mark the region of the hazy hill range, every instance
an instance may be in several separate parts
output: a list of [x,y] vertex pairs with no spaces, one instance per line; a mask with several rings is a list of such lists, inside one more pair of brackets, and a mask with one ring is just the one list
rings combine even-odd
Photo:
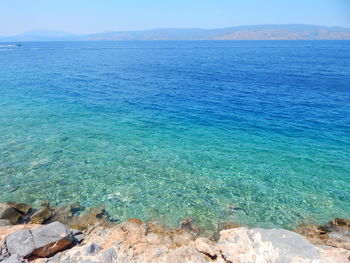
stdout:
[[180,29],[170,28],[149,30],[135,31],[106,32],[86,35],[76,35],[58,31],[37,31],[27,32],[16,36],[6,37],[0,37],[0,41],[65,41],[104,40],[350,40],[350,28],[332,27],[328,27],[312,25],[258,25],[254,26],[242,26],[217,29],[204,29],[198,28]]

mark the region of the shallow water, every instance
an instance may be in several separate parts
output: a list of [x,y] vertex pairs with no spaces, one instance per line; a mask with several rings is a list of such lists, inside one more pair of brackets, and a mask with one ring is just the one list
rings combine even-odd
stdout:
[[350,41],[251,41],[141,42],[67,42],[25,43],[20,47],[0,48],[0,201],[20,201],[36,205],[45,199],[54,204],[78,202],[85,206],[104,205],[113,220],[122,220],[132,217],[144,219],[156,219],[173,226],[186,217],[194,217],[202,226],[211,227],[222,221],[231,221],[257,226],[280,226],[290,228],[301,222],[324,222],[335,217],[350,217]]

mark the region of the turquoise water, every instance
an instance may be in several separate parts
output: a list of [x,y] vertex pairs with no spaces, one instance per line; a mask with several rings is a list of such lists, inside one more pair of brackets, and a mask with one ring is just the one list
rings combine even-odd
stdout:
[[111,219],[122,220],[133,217],[144,219],[156,219],[173,226],[186,217],[192,217],[204,227],[215,227],[219,222],[230,221],[257,226],[273,226],[292,227],[301,222],[324,222],[335,217],[350,217],[350,42],[344,41],[255,41],[139,42],[71,42],[25,43],[20,47],[0,48],[0,201],[19,201],[37,205],[46,200],[55,205],[70,202],[79,202],[84,206],[104,205]]

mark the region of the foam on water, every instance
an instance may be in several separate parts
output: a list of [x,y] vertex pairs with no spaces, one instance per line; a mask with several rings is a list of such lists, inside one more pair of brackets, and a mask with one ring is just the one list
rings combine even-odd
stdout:
[[112,218],[118,220],[134,217],[145,219],[157,219],[174,226],[184,217],[195,217],[203,226],[210,227],[222,221],[231,221],[254,225],[292,227],[301,222],[323,222],[334,217],[350,217],[350,42],[306,41],[204,42],[94,42],[26,43],[21,47],[9,48],[0,55],[0,180],[0,201],[20,201],[36,205],[45,199],[52,203],[79,202],[85,206],[104,205]]

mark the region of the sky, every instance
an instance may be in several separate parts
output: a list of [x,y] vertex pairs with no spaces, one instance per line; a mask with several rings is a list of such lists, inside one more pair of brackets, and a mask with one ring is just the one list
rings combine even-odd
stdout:
[[160,28],[191,28],[195,27],[206,28],[219,28],[243,25],[272,24],[312,24],[316,25],[350,27],[350,0],[171,0],[45,0],[0,0],[0,36],[9,36],[33,30],[58,30],[73,33],[83,34],[110,31],[137,30]]

